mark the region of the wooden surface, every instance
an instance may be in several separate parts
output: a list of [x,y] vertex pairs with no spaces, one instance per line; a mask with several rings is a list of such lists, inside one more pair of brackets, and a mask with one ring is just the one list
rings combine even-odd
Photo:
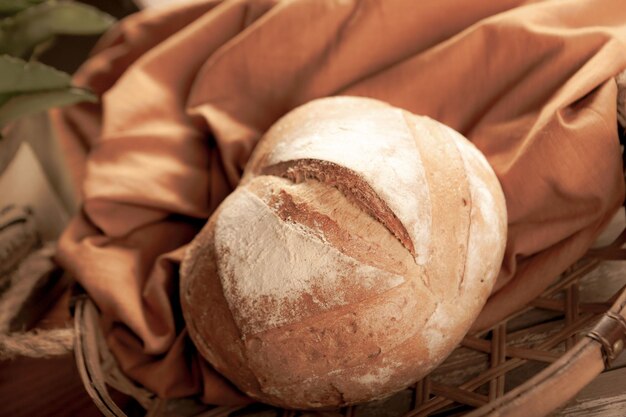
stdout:
[[593,382],[580,392],[576,399],[566,406],[563,410],[555,415],[559,417],[622,417],[626,416],[626,366],[608,371],[599,375]]
[[[626,353],[623,352],[612,365],[611,369],[601,374],[579,393],[575,399],[568,404],[559,412],[555,413],[554,417],[626,417]],[[626,284],[626,261],[603,262],[598,269],[581,282],[581,302],[594,302],[604,299],[614,291]]]
[[52,416],[56,417],[75,416],[95,417],[101,415],[85,392],[75,367],[73,355],[67,355],[62,357],[43,359],[20,358],[10,361],[0,362],[0,416],[27,417]]

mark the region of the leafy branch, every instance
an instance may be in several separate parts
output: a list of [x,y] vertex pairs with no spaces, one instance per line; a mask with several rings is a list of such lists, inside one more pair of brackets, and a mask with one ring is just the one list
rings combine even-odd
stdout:
[[72,86],[70,75],[35,61],[35,53],[48,46],[59,35],[91,35],[101,33],[113,24],[114,18],[92,7],[79,3],[66,1],[20,0],[0,0],[0,131],[11,122],[23,116],[45,110],[49,108],[73,104],[84,101],[97,102],[96,96],[89,91]]

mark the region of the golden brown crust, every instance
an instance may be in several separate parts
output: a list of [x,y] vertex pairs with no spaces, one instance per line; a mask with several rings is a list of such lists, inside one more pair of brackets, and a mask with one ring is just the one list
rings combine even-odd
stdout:
[[[248,184],[247,188],[267,202],[277,216],[283,221],[296,223],[307,227],[312,233],[316,233],[327,243],[362,263],[384,269],[395,274],[406,275],[406,255],[399,245],[382,232],[382,225],[358,205],[345,203],[354,201],[331,185],[316,181],[310,181],[303,183],[292,183],[272,177],[263,176]],[[340,216],[333,208],[339,206],[344,207]],[[383,238],[374,240],[371,236],[383,236]]]
[[[409,385],[426,374],[449,353],[465,334],[490,292],[502,258],[506,231],[504,199],[497,179],[478,151],[456,132],[429,119],[412,115],[368,98],[322,99],[300,108],[277,123],[255,152],[241,186],[225,200],[193,243],[180,272],[182,305],[192,338],[204,356],[248,395],[282,407],[307,408],[338,406],[380,398]],[[342,135],[316,136],[297,123],[311,123],[311,115],[323,119],[325,107],[332,120],[315,134],[333,132],[334,123],[357,132],[350,140],[369,142],[360,150],[371,154],[347,157],[331,153]],[[377,149],[385,150],[386,164],[377,164],[379,172],[367,172],[366,158],[378,158]],[[378,122],[365,137],[358,120],[369,117]],[[388,143],[378,148],[378,140],[397,140],[404,152],[395,152]],[[401,175],[414,175],[418,180],[388,181]],[[397,209],[403,200],[418,211]],[[393,137],[381,136],[388,126]],[[360,111],[354,115],[344,109],[348,107]],[[293,132],[310,137],[301,140]]]
[[283,177],[297,183],[310,179],[317,180],[341,191],[348,200],[357,205],[360,209],[369,214],[388,228],[391,233],[395,235],[411,254],[415,257],[415,249],[412,241],[406,229],[389,207],[364,180],[352,171],[332,162],[310,159],[302,159],[282,162],[263,168],[262,173],[266,175],[271,175]]
[[225,300],[217,272],[216,254],[213,243],[214,221],[210,220],[197,236],[188,249],[180,271],[180,293],[182,309],[189,335],[200,352],[212,365],[218,371],[232,381],[238,381],[239,388],[247,392],[259,390],[259,385],[256,377],[249,367],[240,333],[235,324],[232,315]]

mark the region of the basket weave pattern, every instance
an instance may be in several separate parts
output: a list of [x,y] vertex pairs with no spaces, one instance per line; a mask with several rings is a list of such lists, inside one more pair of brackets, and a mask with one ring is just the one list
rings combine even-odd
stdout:
[[[466,336],[459,347],[436,370],[413,386],[383,401],[349,407],[336,411],[307,411],[281,410],[265,406],[208,408],[193,399],[163,400],[128,380],[117,367],[99,331],[97,313],[92,303],[86,299],[77,304],[75,350],[79,369],[88,392],[106,416],[125,416],[111,400],[106,388],[107,384],[135,398],[153,416],[171,415],[213,417],[241,416],[272,417],[383,417],[465,416],[469,417],[494,416],[518,417],[547,415],[562,406],[604,369],[608,369],[623,350],[626,339],[626,286],[622,275],[617,289],[600,300],[584,301],[585,281],[604,261],[626,260],[626,230],[610,245],[598,250],[593,250],[563,273],[555,283],[523,310],[504,319],[488,331]],[[626,70],[614,78],[618,87],[617,108],[620,135],[624,136],[626,121]]]
[[[108,397],[106,384],[134,397],[153,416],[180,415],[210,417],[242,416],[323,417],[366,417],[384,415],[405,417],[511,415],[498,409],[514,400],[524,402],[527,394],[542,386],[536,387],[532,377],[556,381],[563,365],[558,362],[571,363],[569,358],[582,343],[594,345],[602,354],[599,366],[606,368],[621,352],[626,334],[626,319],[610,311],[623,311],[626,304],[626,285],[599,301],[584,301],[580,295],[587,285],[586,281],[604,260],[626,260],[626,251],[622,247],[626,240],[624,231],[613,244],[601,250],[593,250],[562,274],[557,281],[525,309],[505,319],[488,331],[466,336],[459,347],[436,370],[413,386],[383,401],[349,407],[335,411],[304,411],[282,410],[260,405],[245,407],[219,407],[208,409],[193,399],[175,400],[162,400],[128,380],[117,367],[106,346],[97,326],[97,313],[90,301],[81,301],[77,306],[77,341],[76,352],[79,368],[88,390],[105,415],[120,416],[125,415]],[[563,392],[564,397],[556,396],[545,405],[552,411],[570,398]],[[595,324],[603,319],[611,325],[611,330],[601,329]],[[582,375],[579,389],[590,381],[590,377]],[[607,337],[615,340],[601,340]]]

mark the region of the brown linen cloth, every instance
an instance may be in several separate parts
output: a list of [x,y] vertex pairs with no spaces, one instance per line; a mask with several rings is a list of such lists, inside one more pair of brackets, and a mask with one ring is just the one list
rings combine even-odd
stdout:
[[186,246],[219,203],[237,184],[252,149],[269,126],[289,110],[316,97],[341,94],[373,97],[441,121],[463,133],[485,153],[500,179],[508,202],[509,236],[505,260],[497,285],[475,328],[483,330],[535,297],[553,278],[583,254],[625,196],[616,126],[616,86],[613,77],[626,67],[626,9],[622,0],[480,1],[440,0],[436,2],[330,0],[244,1],[198,1],[130,16],[102,39],[95,54],[77,74],[75,80],[102,95],[102,106],[82,105],[55,114],[55,120],[82,191],[83,208],[61,238],[59,260],[77,277],[101,310],[108,341],[124,372],[163,398],[201,393],[204,401],[219,404],[241,403],[247,400],[198,357],[185,332],[178,305],[178,264]]

